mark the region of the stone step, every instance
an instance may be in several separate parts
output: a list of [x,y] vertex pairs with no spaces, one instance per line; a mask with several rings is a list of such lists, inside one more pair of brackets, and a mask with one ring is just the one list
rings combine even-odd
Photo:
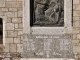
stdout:
[[19,60],[74,60],[76,59],[64,58],[23,58],[21,59]]

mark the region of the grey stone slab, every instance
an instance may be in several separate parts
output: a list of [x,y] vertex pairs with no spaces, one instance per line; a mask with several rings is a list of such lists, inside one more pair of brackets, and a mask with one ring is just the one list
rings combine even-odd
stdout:
[[27,36],[27,41],[26,38],[24,38],[23,43],[23,52],[22,56],[26,58],[72,58],[73,57],[72,46],[72,36],[70,34],[66,34],[62,35],[54,35],[56,36],[52,35],[24,35]]

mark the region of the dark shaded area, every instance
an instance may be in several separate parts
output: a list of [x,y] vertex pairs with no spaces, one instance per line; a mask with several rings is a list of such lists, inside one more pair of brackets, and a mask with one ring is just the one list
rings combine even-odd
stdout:
[[34,15],[33,11],[34,9],[34,0],[30,0],[30,26],[34,26],[33,25],[34,16],[33,18]]
[[3,20],[4,19],[0,18],[0,44],[4,43],[3,42]]

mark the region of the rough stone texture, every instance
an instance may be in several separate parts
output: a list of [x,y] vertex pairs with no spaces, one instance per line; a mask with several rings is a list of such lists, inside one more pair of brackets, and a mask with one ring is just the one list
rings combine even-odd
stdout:
[[22,44],[17,44],[17,52],[23,52],[22,48]]
[[[73,56],[72,48],[72,44],[71,39],[72,41],[72,36],[71,35],[67,35],[63,34],[65,35],[61,34],[63,35],[25,35],[24,38],[23,46],[24,54],[23,52],[23,57],[31,58],[35,57],[36,58],[72,58]],[[28,40],[27,41],[26,37],[27,36]]]
[[14,1],[16,2],[12,1],[9,1],[11,2],[6,2],[6,7],[18,7],[16,8],[21,7],[22,7],[22,2]]
[[[3,55],[5,59],[3,60],[18,60],[20,57],[21,59],[22,46],[21,41],[22,43],[21,39],[22,41],[22,33],[23,35],[22,30],[23,30],[22,23],[23,12],[21,11],[23,11],[23,7],[22,6],[23,0],[0,0],[0,18],[4,19],[3,20],[4,25],[3,23],[3,30],[6,32],[2,33],[6,35],[2,37],[4,37],[4,42],[3,40],[4,44],[3,42],[4,46],[3,44],[4,48],[5,49],[1,49],[2,48],[0,45],[0,54],[0,58],[3,58]],[[15,57],[17,57],[17,59],[13,59]],[[1,51],[2,50],[4,51]]]
[[80,0],[73,0],[73,8],[74,6],[73,11],[73,48],[74,56],[76,60],[80,60]]
[[[22,31],[24,27],[22,27],[22,23],[23,25],[22,20],[23,14],[24,14],[25,14],[25,18],[27,18],[29,15],[28,16],[29,12],[28,12],[27,16],[25,13],[23,13],[23,5],[22,7],[23,0],[0,0],[0,18],[6,17],[8,18],[4,19],[7,23],[5,23],[6,29],[5,30],[5,34],[4,32],[5,36],[4,39],[5,37],[8,38],[4,40],[6,40],[5,43],[4,48],[5,46],[4,52],[6,52],[6,54],[9,54],[7,53],[12,52],[14,53],[11,53],[12,57],[13,58],[13,56],[16,57],[22,57],[20,55],[21,53],[21,50],[20,51],[18,50],[22,48],[21,47],[21,42],[23,42],[22,35],[23,37],[23,32],[20,31]],[[80,50],[79,52],[80,48],[80,0],[73,0],[73,41],[72,39],[73,43],[74,48],[73,46],[74,56],[76,60],[80,60]],[[27,24],[27,26],[26,25],[24,26],[27,27],[29,26],[30,25],[28,20],[23,23]],[[29,30],[30,28],[30,26],[28,29],[26,28],[25,31],[26,33],[28,33],[29,33],[30,30]],[[8,57],[6,58],[4,59],[6,60],[12,60],[12,59],[10,59],[10,57]],[[30,11],[29,8],[28,10],[26,6],[25,8],[27,9],[25,11]],[[18,59],[20,58],[14,58],[13,60],[19,60]],[[28,6],[30,4],[28,3],[26,4],[24,4]],[[0,53],[0,55],[1,57],[2,55]],[[20,52],[20,53],[15,53],[18,52]],[[5,56],[9,56],[7,55],[5,55]],[[29,32],[27,32],[26,31],[27,29],[27,31]],[[29,0],[25,0],[27,1]],[[28,19],[30,19],[29,17]],[[19,45],[20,43],[20,47]],[[18,49],[17,48],[18,46]],[[0,52],[1,53],[1,50]]]
[[[5,27],[6,27],[6,30],[14,30],[14,24],[10,23],[7,23]],[[7,27],[8,26],[10,27]]]
[[8,37],[17,37],[17,31],[8,31],[7,35],[8,33]]
[[0,0],[0,7],[5,7],[5,0]]
[[17,51],[17,47],[16,44],[10,44],[10,52],[16,52]]

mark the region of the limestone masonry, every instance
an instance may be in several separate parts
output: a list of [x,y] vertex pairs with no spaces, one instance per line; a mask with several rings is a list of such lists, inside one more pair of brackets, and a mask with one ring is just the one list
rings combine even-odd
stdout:
[[[3,44],[0,44],[0,60],[4,59],[5,60],[28,60],[23,58],[37,58],[35,57],[39,58],[53,58],[53,59],[54,60],[54,58],[59,58],[57,59],[62,58],[64,59],[62,60],[70,60],[67,58],[71,58],[76,60],[80,60],[80,0],[73,0],[73,12],[72,10],[73,18],[72,16],[73,20],[72,25],[73,23],[72,29],[72,33],[68,35],[67,39],[68,39],[66,42],[63,42],[65,43],[67,42],[68,44],[66,47],[65,45],[63,49],[62,47],[64,45],[56,45],[62,43],[63,44],[61,41],[56,40],[55,43],[51,41],[55,41],[50,39],[53,39],[51,38],[56,39],[60,38],[61,40],[65,38],[62,37],[64,35],[60,35],[62,36],[60,37],[56,36],[55,38],[52,37],[54,36],[52,35],[47,36],[48,31],[47,33],[46,31],[46,35],[42,35],[42,37],[41,34],[39,33],[40,35],[38,35],[34,34],[35,30],[34,32],[35,29],[32,31],[34,36],[32,38],[31,35],[32,37],[31,33],[29,36],[26,36],[26,33],[29,33],[25,31],[25,32],[23,35],[24,30],[23,32],[24,25],[25,23],[27,28],[27,26],[26,21],[24,24],[23,19],[24,21],[23,17],[25,13],[26,14],[24,10],[22,9],[26,7],[22,6],[27,4],[29,3],[23,4],[24,0],[0,0],[0,18],[4,19],[3,20]],[[58,47],[59,49],[58,48],[57,53],[58,51],[61,55],[53,53],[52,54],[52,50],[49,49],[52,49],[52,48],[47,45],[47,44],[53,44],[54,47],[53,50],[55,50],[55,52]],[[38,53],[34,53],[34,52],[40,52],[38,51],[40,50],[44,51],[39,53],[40,54],[42,55],[38,55]],[[45,47],[44,49],[43,46],[44,42],[46,44],[44,45]],[[29,45],[28,43],[31,43],[30,44],[32,46],[27,46]],[[28,37],[28,40],[26,40],[25,41],[25,37],[27,39]],[[37,48],[36,47],[34,48],[34,44],[35,46],[36,44]],[[46,54],[47,51],[47,53],[50,52],[50,54]],[[41,47],[42,45],[42,48],[41,49],[38,47]],[[38,50],[35,51],[35,48]],[[64,52],[64,51],[66,50],[65,49],[68,51]],[[29,29],[24,29],[27,30]],[[41,39],[43,40],[38,40]],[[48,42],[45,41],[47,40]],[[46,46],[48,47],[47,49]],[[55,46],[57,47],[56,49]],[[28,7],[27,9],[29,9]],[[26,16],[28,16],[27,14]],[[63,31],[62,29],[61,31]],[[70,39],[69,41],[69,37]],[[27,41],[29,42],[27,43]],[[64,50],[63,52],[62,50],[63,50]],[[45,60],[47,59],[43,59]],[[70,54],[72,55],[69,55]]]

